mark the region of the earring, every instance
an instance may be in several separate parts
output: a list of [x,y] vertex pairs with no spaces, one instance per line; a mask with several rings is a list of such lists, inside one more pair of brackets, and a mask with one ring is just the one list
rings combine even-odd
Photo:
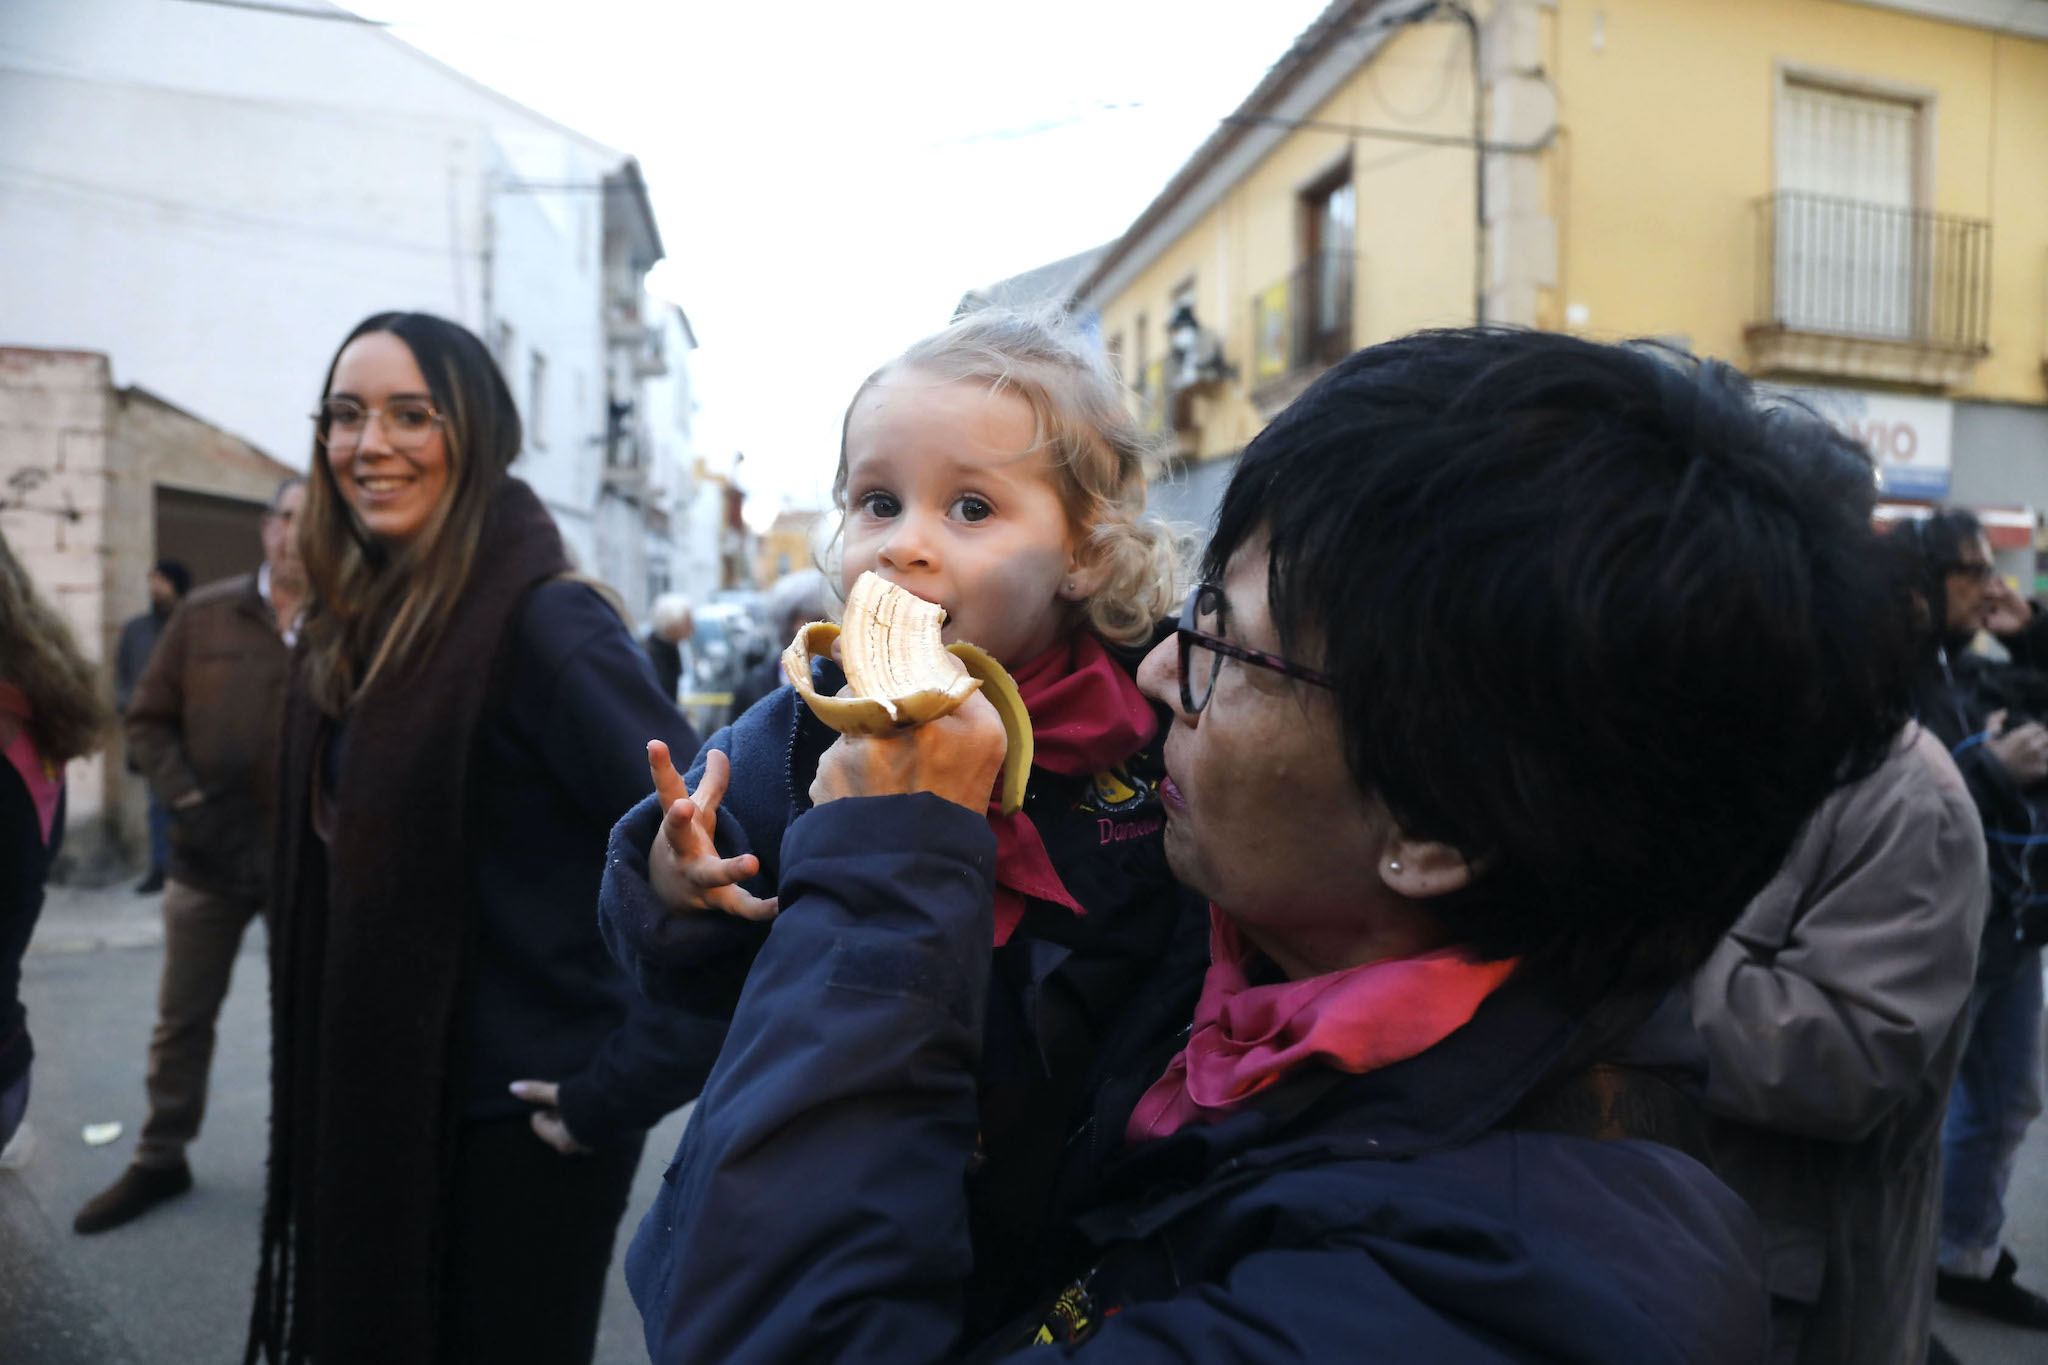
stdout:
[[1401,865],[1399,861],[1390,859],[1387,864],[1388,871],[1394,873],[1399,873],[1401,870]]

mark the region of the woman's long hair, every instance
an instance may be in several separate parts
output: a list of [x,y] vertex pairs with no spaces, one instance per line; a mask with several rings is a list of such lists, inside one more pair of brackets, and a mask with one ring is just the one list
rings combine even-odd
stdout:
[[424,313],[386,312],[360,322],[339,347],[320,391],[323,405],[342,351],[360,336],[381,331],[397,337],[411,352],[442,415],[449,474],[447,487],[419,534],[402,547],[373,538],[346,500],[326,459],[324,417],[314,445],[301,545],[312,596],[305,624],[308,684],[313,701],[329,714],[338,715],[382,675],[400,672],[432,643],[446,622],[474,567],[485,518],[493,495],[522,445],[522,426],[511,391],[484,344],[455,322]]
[[0,533],[0,680],[21,688],[32,710],[24,726],[41,759],[58,766],[97,749],[111,712],[100,696],[98,671],[80,649],[71,630],[58,612],[38,595],[27,574]]

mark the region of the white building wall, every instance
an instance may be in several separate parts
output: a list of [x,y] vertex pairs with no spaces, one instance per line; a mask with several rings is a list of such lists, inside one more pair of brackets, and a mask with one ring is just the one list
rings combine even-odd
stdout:
[[[502,362],[531,434],[516,470],[538,488],[585,567],[596,566],[594,519],[603,462],[605,348],[601,296],[601,176],[623,163],[623,155],[515,104],[373,27],[163,0],[4,0],[0,17],[0,261],[0,343],[106,352],[121,384],[140,383],[297,466],[310,458],[310,415],[335,346],[358,320],[381,309],[426,309],[459,320],[493,342],[504,322],[514,343]],[[545,357],[543,392],[534,407],[532,356]]]

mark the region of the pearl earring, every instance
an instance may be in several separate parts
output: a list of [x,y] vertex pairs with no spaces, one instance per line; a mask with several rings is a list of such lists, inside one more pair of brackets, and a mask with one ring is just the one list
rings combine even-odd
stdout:
[[1389,860],[1387,867],[1389,872],[1398,873],[1401,871],[1401,863],[1397,860]]

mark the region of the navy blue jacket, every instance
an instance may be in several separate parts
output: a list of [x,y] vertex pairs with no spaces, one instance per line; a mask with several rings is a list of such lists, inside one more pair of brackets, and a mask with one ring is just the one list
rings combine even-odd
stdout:
[[1559,1067],[1578,1073],[1589,1025],[1511,985],[1494,994],[1466,1026],[1417,1058],[1356,1077],[1308,1069],[1229,1119],[1121,1153],[1118,1140],[1132,1103],[1180,1041],[1200,976],[1161,971],[1104,1048],[1093,1117],[1068,1147],[1070,1169],[1088,1186],[1064,1268],[1041,1283],[1071,1290],[991,1339],[969,1335],[963,1286],[976,1254],[962,1176],[975,1160],[981,1012],[988,1006],[993,840],[976,815],[926,795],[839,801],[795,821],[782,847],[783,910],[762,948],[668,1185],[673,1218],[658,1295],[640,1294],[651,1355],[658,1363],[989,1360],[1033,1339],[1100,1361],[1467,1361],[1755,1362],[1764,1356],[1768,1326],[1759,1232],[1746,1207],[1693,1159],[1659,1142],[1566,1135],[1541,1119]]
[[534,589],[522,610],[507,679],[479,725],[471,800],[472,875],[482,918],[470,987],[465,1117],[482,1118],[531,1112],[507,1087],[520,1078],[558,1081],[562,1118],[575,1136],[595,1148],[627,1142],[693,1097],[717,1050],[724,1029],[644,999],[608,956],[588,910],[601,875],[607,833],[618,812],[642,797],[651,785],[643,753],[648,739],[661,738],[685,753],[696,744],[688,723],[658,689],[647,659],[616,613],[588,586],[563,580]]
[[[1075,779],[1033,769],[1024,806],[1066,888],[1090,913],[1032,902],[1010,939],[994,952],[994,1004],[980,1015],[985,1027],[980,1066],[981,1156],[971,1188],[976,1225],[1000,1230],[972,1283],[977,1319],[1003,1312],[1018,1264],[1031,1255],[1057,1169],[1059,1146],[1085,1093],[1085,1080],[1107,1030],[1176,942],[1198,952],[1206,949],[1206,907],[1174,883],[1163,850],[1164,818],[1156,787],[1163,771],[1156,742],[1112,772]],[[738,999],[768,926],[719,914],[671,915],[648,884],[647,858],[661,822],[659,803],[651,797],[628,814],[613,832],[599,907],[608,943],[650,996],[724,1024]],[[719,810],[717,844],[725,857],[752,852],[763,866],[747,888],[764,897],[777,892],[784,830],[805,808],[819,756],[837,737],[785,685],[707,744],[731,755],[734,781]],[[655,1291],[670,1219],[665,1193],[648,1215],[627,1259],[627,1277],[638,1293]],[[831,693],[844,683],[836,667],[821,662],[816,684]],[[701,754],[687,778],[694,789],[705,764]]]

